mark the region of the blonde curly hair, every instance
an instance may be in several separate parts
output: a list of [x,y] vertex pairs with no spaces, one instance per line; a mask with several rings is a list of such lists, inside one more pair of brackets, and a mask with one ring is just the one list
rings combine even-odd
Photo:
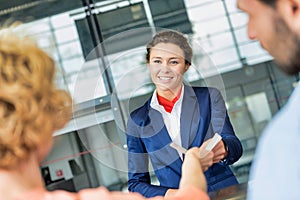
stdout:
[[71,114],[71,96],[65,91],[57,89],[54,83],[55,73],[55,65],[53,60],[32,41],[28,38],[19,36],[11,30],[0,30],[0,169],[9,169],[17,165],[19,161],[27,159],[31,152],[35,151],[37,147],[51,138],[54,131],[61,128],[70,120]]

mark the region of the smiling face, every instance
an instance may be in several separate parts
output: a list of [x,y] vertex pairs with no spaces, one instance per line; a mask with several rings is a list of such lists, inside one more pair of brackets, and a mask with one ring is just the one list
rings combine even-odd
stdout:
[[181,88],[184,74],[190,65],[185,62],[184,53],[182,49],[178,46],[174,44],[170,43],[159,43],[152,47],[150,52],[148,65],[151,75],[152,80],[156,87],[156,89],[159,95],[171,100],[178,94]]
[[300,43],[299,34],[295,33],[300,31],[296,27],[299,22],[299,5],[296,5],[296,1],[277,1],[273,7],[262,2],[258,0],[238,0],[238,8],[247,13],[249,17],[248,24],[248,37],[253,40],[256,39],[260,42],[261,46],[266,50],[273,56],[275,60],[284,71],[289,74],[294,74],[300,72]]

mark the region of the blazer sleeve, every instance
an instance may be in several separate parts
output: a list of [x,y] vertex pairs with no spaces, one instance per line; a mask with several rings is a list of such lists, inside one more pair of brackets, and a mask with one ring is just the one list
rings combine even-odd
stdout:
[[151,179],[150,179],[148,163],[149,164],[147,151],[144,144],[142,140],[139,136],[142,128],[137,126],[132,120],[129,120],[127,124],[127,130],[126,132],[127,136],[128,158],[128,190],[132,192],[137,192],[141,194],[146,197],[164,196],[166,192],[169,188],[163,187],[161,186],[151,185]]
[[224,142],[228,152],[228,156],[227,157],[224,164],[232,164],[238,160],[242,155],[243,151],[241,143],[237,136],[236,136],[229,118],[225,103],[221,94],[218,90],[214,88],[210,88],[209,91],[210,91],[211,101],[211,120],[214,132],[216,133],[216,132],[220,133]]

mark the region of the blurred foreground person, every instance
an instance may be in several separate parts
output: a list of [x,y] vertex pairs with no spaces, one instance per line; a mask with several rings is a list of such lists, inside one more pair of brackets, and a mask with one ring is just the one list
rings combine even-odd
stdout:
[[[123,199],[133,200],[144,199],[141,195],[134,193],[109,192],[108,190],[102,187],[95,189],[89,189],[83,190],[78,193],[71,193],[63,191],[50,192],[46,191],[39,167],[40,162],[46,157],[50,150],[53,142],[52,135],[54,131],[63,127],[69,120],[71,116],[71,99],[68,93],[55,87],[54,81],[55,73],[55,68],[54,61],[31,41],[27,38],[22,38],[15,35],[11,29],[4,29],[0,31],[0,189],[1,199],[6,200],[45,200],[55,199],[62,200],[91,200],[95,199],[99,200],[114,199],[118,200]],[[200,200],[208,199],[206,192],[206,182],[201,167],[199,159],[199,149],[191,149],[186,156],[186,161],[182,168],[183,174],[178,192],[171,199],[195,199]],[[157,200],[162,199],[162,197],[158,197]]]
[[[288,200],[300,199],[300,195],[299,191],[300,185],[300,159],[299,159],[300,145],[300,85],[298,84],[284,108],[278,113],[264,131],[258,145],[250,174],[250,181],[247,198],[252,200],[263,200],[270,199],[275,200],[290,199]],[[249,15],[248,28],[248,37],[251,39],[257,39],[261,43],[262,47],[274,57],[275,61],[284,72],[291,75],[299,75],[300,67],[300,0],[238,0],[238,7]]]

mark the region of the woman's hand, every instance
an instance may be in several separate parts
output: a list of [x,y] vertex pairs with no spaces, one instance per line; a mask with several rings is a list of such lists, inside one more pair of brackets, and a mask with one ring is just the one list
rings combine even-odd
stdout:
[[217,163],[226,158],[228,153],[225,145],[222,139],[212,150],[213,154],[214,152],[213,163]]
[[211,139],[210,139],[206,141],[201,145],[201,147],[199,149],[200,152],[199,155],[200,160],[203,171],[206,171],[209,167],[213,165],[214,153],[213,151],[207,152],[205,149],[208,144],[209,143]]
[[211,151],[207,153],[204,157],[200,157],[200,153],[199,156],[199,157],[202,169],[204,172],[211,166],[212,166],[214,162],[213,163],[214,153]]
[[[216,146],[211,150],[213,151],[208,152],[205,149],[208,144],[211,140],[212,139],[208,139],[201,145],[200,149],[201,153],[200,154],[201,162],[205,170],[207,170],[206,166],[210,167],[213,163],[217,163],[219,162],[223,159],[227,157],[227,153],[228,154],[224,143],[223,140],[219,141]],[[210,154],[211,152],[213,153],[211,163],[210,160]]]

